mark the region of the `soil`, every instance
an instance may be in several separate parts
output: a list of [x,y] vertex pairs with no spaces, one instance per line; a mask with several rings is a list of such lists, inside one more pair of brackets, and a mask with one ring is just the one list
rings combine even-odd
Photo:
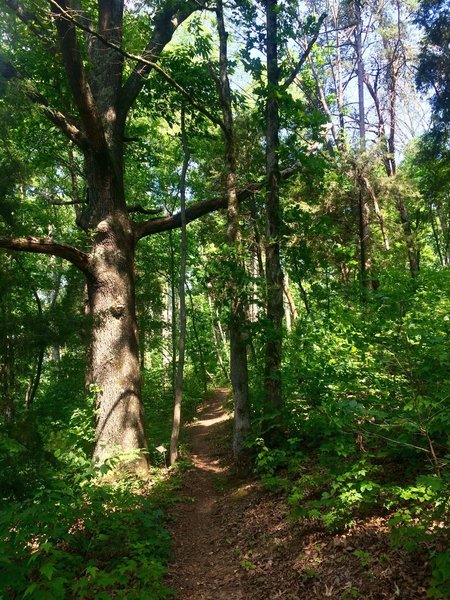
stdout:
[[270,600],[274,599],[309,600],[337,599],[392,600],[425,600],[430,571],[425,556],[418,553],[412,555],[392,546],[385,519],[379,516],[365,517],[343,533],[329,533],[316,521],[291,519],[286,495],[271,493],[255,479],[237,479],[231,469],[231,416],[225,409],[228,390],[217,390],[209,402],[198,411],[198,418],[186,427],[192,464],[185,476],[180,501],[172,510],[170,528],[173,539],[173,561],[170,566],[167,584],[176,591],[178,600]]

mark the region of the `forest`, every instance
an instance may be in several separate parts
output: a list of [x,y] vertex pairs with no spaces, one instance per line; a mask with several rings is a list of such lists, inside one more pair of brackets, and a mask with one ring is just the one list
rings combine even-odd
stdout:
[[407,600],[450,598],[450,76],[450,4],[441,0],[0,0],[0,599],[180,599]]

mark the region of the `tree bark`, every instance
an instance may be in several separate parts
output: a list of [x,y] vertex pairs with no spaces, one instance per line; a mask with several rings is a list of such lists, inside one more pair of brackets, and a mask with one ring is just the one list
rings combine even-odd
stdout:
[[[360,278],[363,303],[367,300],[368,293],[371,287],[370,268],[370,211],[362,180],[362,174],[359,172],[361,167],[357,166],[358,175],[356,180],[358,188],[359,228],[360,260]],[[354,4],[355,10],[356,25],[355,34],[355,44],[357,67],[358,103],[359,150],[361,154],[365,152],[366,146],[365,110],[364,93],[364,68],[362,42],[362,20],[360,0],[355,0]]]
[[[76,144],[84,156],[89,197],[77,216],[77,223],[86,233],[90,249],[86,252],[48,238],[0,238],[0,248],[59,256],[71,262],[85,274],[87,282],[89,317],[92,321],[92,339],[87,380],[95,389],[97,400],[97,419],[95,455],[96,464],[101,464],[118,451],[135,453],[146,448],[144,415],[141,400],[141,381],[139,365],[139,347],[135,308],[134,257],[136,242],[147,235],[180,227],[181,214],[151,219],[137,224],[132,222],[126,205],[124,185],[124,135],[126,118],[156,61],[180,24],[202,5],[178,0],[163,2],[154,13],[151,33],[142,58],[125,81],[124,74],[124,55],[119,46],[122,38],[123,0],[101,0],[98,4],[98,20],[96,32],[86,31],[78,13],[68,0],[50,0],[49,22],[55,27],[60,53],[53,52],[49,60],[62,60],[66,78],[65,87],[72,96],[61,101],[61,106],[73,105],[78,113],[72,117],[51,106],[45,97],[31,87],[28,96],[72,143]],[[227,205],[227,197],[193,204],[185,212],[186,223]],[[7,81],[21,77],[16,68],[0,57],[0,73]],[[265,186],[258,181],[237,192],[237,198],[240,202]],[[144,473],[147,469],[147,458],[142,454],[135,459],[131,468]],[[37,22],[29,18],[25,24],[32,32]],[[298,165],[286,172],[287,178],[298,169]],[[16,3],[10,3],[19,18]]]
[[[147,449],[144,416],[141,400],[141,379],[139,359],[139,345],[135,306],[134,259],[134,237],[127,213],[119,213],[99,223],[92,251],[92,273],[87,279],[89,307],[92,321],[91,378],[97,401],[96,441],[93,459],[100,465],[117,453],[134,453]],[[143,453],[131,457],[131,466],[134,471],[144,474],[147,470],[147,457]]]

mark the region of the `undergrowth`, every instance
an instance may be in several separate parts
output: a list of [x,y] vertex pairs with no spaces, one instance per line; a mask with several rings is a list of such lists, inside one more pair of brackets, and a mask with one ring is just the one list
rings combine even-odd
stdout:
[[[14,428],[3,427],[0,432],[0,598],[28,598],[34,600],[135,598],[141,600],[162,600],[173,596],[173,592],[162,582],[170,555],[170,537],[166,528],[166,508],[176,500],[183,466],[169,472],[164,468],[164,456],[154,449],[159,445],[167,445],[170,438],[170,390],[162,395],[160,380],[155,373],[145,381],[145,393],[153,398],[152,407],[153,415],[149,439],[150,474],[144,481],[125,475],[117,478],[115,468],[122,456],[113,457],[98,470],[94,468],[91,460],[94,437],[94,392],[86,398],[76,394],[68,396],[66,392],[66,377],[60,372],[52,374],[43,390],[46,394],[47,403],[39,403],[24,415],[16,417]],[[191,384],[192,394],[187,396],[190,411],[201,396],[197,391],[195,384]],[[64,409],[55,406],[63,388],[66,397]],[[23,426],[18,433],[18,422]]]
[[362,310],[335,296],[331,308],[299,319],[286,345],[283,380],[287,403],[283,419],[285,442],[276,448],[271,448],[264,442],[264,432],[256,432],[251,443],[255,457],[255,468],[269,489],[286,493],[293,518],[316,521],[329,531],[341,531],[374,516],[381,516],[390,530],[392,543],[410,552],[425,551],[433,568],[428,591],[429,598],[450,598],[450,563],[447,543],[450,532],[450,465],[449,442],[450,420],[450,281],[448,272],[427,275],[427,284],[401,296],[385,282],[382,295],[374,296]]

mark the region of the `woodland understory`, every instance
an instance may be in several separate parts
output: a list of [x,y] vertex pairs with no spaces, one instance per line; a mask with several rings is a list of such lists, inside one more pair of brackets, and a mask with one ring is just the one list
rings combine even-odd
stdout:
[[0,0],[0,599],[129,598],[156,600],[178,596],[180,600],[289,598],[450,599],[449,499],[450,365],[450,101],[449,6],[447,0],[304,0],[207,0]]

